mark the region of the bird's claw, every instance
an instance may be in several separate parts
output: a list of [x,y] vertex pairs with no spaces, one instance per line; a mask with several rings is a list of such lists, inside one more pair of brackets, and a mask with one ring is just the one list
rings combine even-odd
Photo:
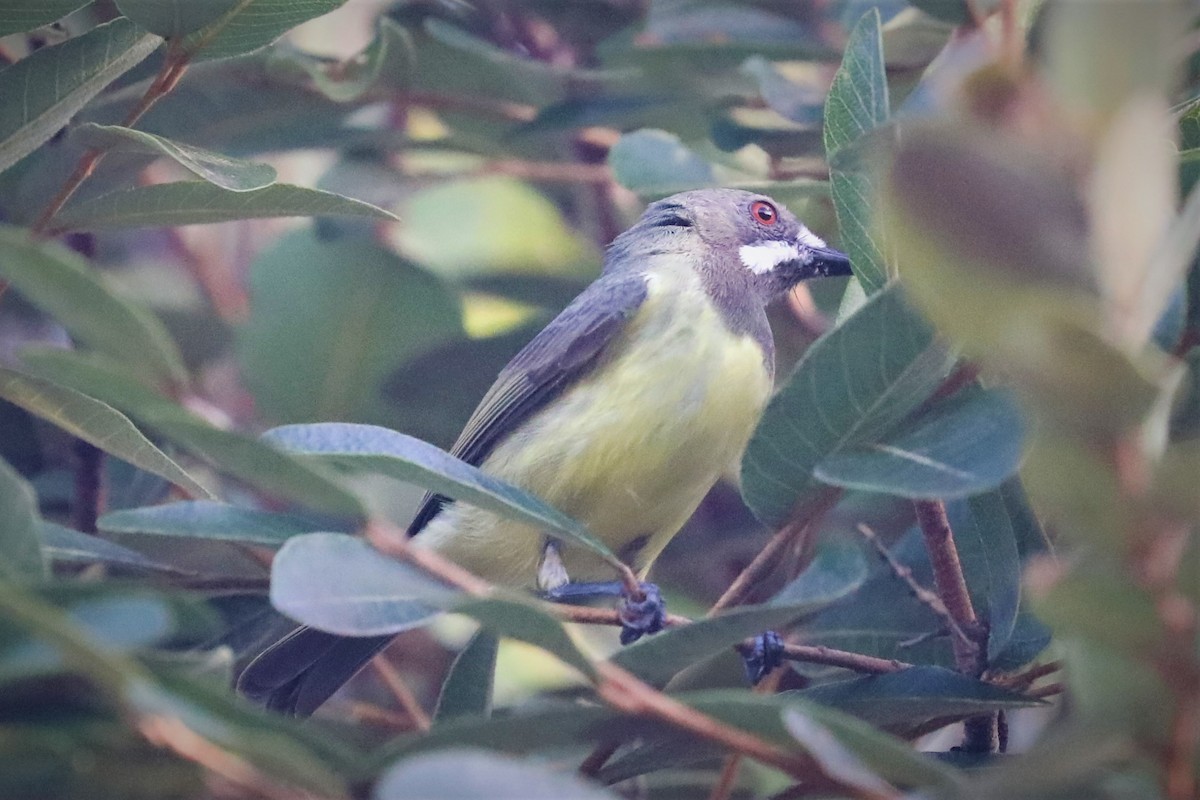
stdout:
[[666,609],[665,602],[657,585],[650,583],[640,583],[639,587],[643,596],[636,601],[627,593],[623,592],[617,607],[618,615],[622,623],[620,641],[622,645],[631,644],[645,635],[657,633],[663,629],[665,623]]
[[743,662],[747,679],[751,685],[756,685],[772,671],[783,664],[784,644],[782,637],[774,631],[767,631],[754,639],[753,646],[742,653]]

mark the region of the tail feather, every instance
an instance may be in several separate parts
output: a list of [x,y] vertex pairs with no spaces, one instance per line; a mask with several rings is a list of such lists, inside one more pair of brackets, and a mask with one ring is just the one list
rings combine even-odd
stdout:
[[305,627],[299,627],[249,662],[238,677],[237,688],[240,693],[272,710],[297,716],[309,716],[362,668],[392,640],[393,636],[365,637],[361,638],[340,636]]

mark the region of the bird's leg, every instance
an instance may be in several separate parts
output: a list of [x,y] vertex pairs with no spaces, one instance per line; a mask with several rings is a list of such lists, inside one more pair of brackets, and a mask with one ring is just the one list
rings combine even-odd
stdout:
[[543,546],[537,574],[537,586],[544,599],[565,603],[584,602],[598,598],[619,597],[617,609],[622,625],[620,640],[622,644],[630,644],[645,635],[656,633],[663,629],[666,613],[665,602],[657,585],[650,583],[638,583],[641,598],[632,597],[627,585],[620,581],[571,583],[561,557],[560,546],[556,540],[547,538]]
[[537,587],[545,596],[550,596],[569,584],[569,577],[562,559],[559,543],[554,539],[547,537],[544,542],[537,572]]

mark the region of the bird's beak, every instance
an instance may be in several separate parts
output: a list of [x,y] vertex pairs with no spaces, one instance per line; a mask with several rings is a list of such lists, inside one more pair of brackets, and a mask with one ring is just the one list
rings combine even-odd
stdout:
[[813,258],[809,263],[808,268],[814,277],[848,276],[852,274],[849,257],[845,254],[835,249],[825,247],[823,248],[809,248]]

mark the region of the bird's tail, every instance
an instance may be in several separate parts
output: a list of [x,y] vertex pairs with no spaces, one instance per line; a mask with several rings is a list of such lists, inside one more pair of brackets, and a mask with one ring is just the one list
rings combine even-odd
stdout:
[[240,693],[272,710],[297,716],[309,716],[386,646],[393,636],[363,637],[344,637],[301,626],[296,629],[249,662],[237,678],[237,688]]

